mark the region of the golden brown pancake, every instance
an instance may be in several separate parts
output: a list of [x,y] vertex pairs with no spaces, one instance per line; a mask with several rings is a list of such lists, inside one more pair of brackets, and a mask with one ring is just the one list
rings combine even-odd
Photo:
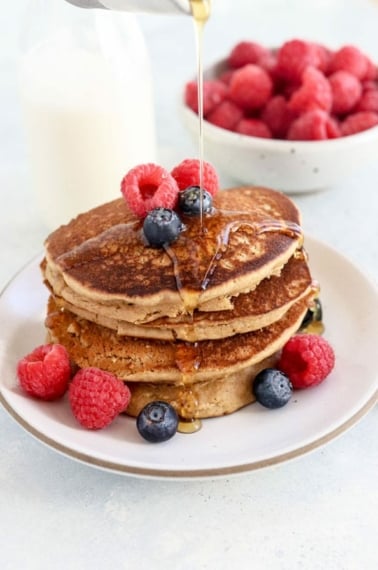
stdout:
[[308,267],[300,224],[300,214],[291,200],[283,194],[268,189],[243,187],[218,192],[212,212],[203,216],[202,226],[198,217],[181,216],[185,227],[176,240],[168,247],[158,249],[147,245],[143,239],[142,222],[131,213],[123,199],[116,200],[85,213],[53,232],[46,241],[46,256],[41,266],[45,281],[51,293],[48,303],[46,322],[49,341],[64,344],[73,363],[82,368],[92,366],[111,372],[128,383],[133,394],[127,413],[135,416],[147,402],[158,399],[170,402],[184,419],[203,418],[230,413],[253,401],[252,384],[255,376],[261,369],[274,365],[279,350],[298,329],[316,292]]
[[263,369],[274,366],[278,356],[275,354],[257,363],[220,379],[199,382],[189,385],[158,384],[133,382],[128,383],[132,395],[130,403],[127,409],[127,415],[136,416],[147,403],[158,400],[167,401],[176,409],[180,417],[189,420],[213,417],[229,414],[251,403],[255,400],[252,389],[254,378]]
[[94,366],[108,371],[129,382],[138,382],[186,384],[222,378],[258,363],[275,353],[298,329],[307,310],[312,294],[295,303],[280,320],[259,330],[216,340],[206,340],[195,343],[189,343],[182,341],[163,341],[124,336],[120,336],[114,331],[77,316],[66,310],[61,310],[56,306],[53,297],[49,298],[46,323],[50,341],[62,344],[66,347],[74,363],[80,367]]
[[111,309],[100,314],[91,312],[74,306],[60,297],[55,296],[55,301],[58,306],[96,323],[114,330],[120,335],[136,336],[142,338],[153,338],[163,340],[173,340],[178,339],[193,342],[201,340],[222,338],[258,329],[268,325],[280,319],[293,303],[308,294],[314,286],[307,263],[306,257],[301,254],[292,256],[279,275],[274,275],[261,281],[254,291],[231,298],[233,308],[228,310],[209,312],[195,311],[193,315],[185,315],[174,318],[163,317],[144,324],[138,325],[110,317]]
[[50,235],[46,242],[46,261],[43,265],[45,278],[52,290],[74,308],[121,321],[142,324],[165,316],[174,317],[190,313],[196,309],[212,311],[232,308],[231,298],[251,291],[266,277],[278,273],[302,243],[299,212],[291,200],[283,194],[268,189],[247,187],[221,191],[215,196],[213,213],[204,216],[202,230],[197,217],[182,216],[185,228],[176,241],[164,250],[146,246],[142,234],[142,222],[133,215],[122,198],[106,204],[79,216]]

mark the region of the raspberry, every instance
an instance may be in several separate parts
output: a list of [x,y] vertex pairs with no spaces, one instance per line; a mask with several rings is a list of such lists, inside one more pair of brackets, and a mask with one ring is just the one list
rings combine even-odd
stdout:
[[39,346],[30,353],[20,360],[17,366],[17,374],[20,385],[24,391],[30,395],[43,400],[53,400],[59,398],[66,392],[71,375],[71,369],[70,360],[66,349],[62,345],[56,344],[49,344]]
[[233,130],[236,124],[241,120],[243,116],[243,112],[239,106],[234,103],[230,101],[223,101],[220,105],[213,110],[205,119],[212,124],[221,128],[229,130]]
[[263,55],[258,59],[257,64],[259,66],[267,72],[274,81],[276,78],[277,56],[273,51],[268,51],[267,53]]
[[326,47],[321,44],[313,43],[313,46],[317,53],[318,61],[317,68],[321,71],[327,76],[329,70],[330,64],[332,57],[332,51]]
[[370,111],[378,113],[378,89],[366,89],[363,93],[357,105],[354,110],[356,111]]
[[282,78],[289,81],[296,82],[300,82],[303,72],[308,66],[319,67],[322,63],[324,57],[320,53],[319,47],[315,44],[307,42],[298,39],[294,39],[284,43],[278,51],[277,60],[277,71]]
[[227,85],[229,85],[232,76],[234,72],[234,70],[227,69],[221,73],[218,78],[218,80]]
[[285,373],[289,378],[294,388],[305,388],[319,384],[328,376],[334,367],[335,361],[335,355],[332,347],[325,339],[315,334],[296,334],[285,345],[282,350],[278,365],[278,369]]
[[229,90],[229,95],[233,102],[245,109],[251,110],[260,108],[267,102],[271,95],[273,87],[272,80],[266,71],[260,67],[253,64],[249,64],[235,71],[231,79]]
[[296,115],[291,111],[285,98],[283,95],[276,95],[268,101],[261,114],[261,118],[268,126],[275,137],[280,138],[285,138],[290,125]]
[[326,111],[330,111],[332,103],[332,92],[329,82],[322,72],[313,67],[307,67],[302,76],[302,85],[292,95],[289,102],[289,108],[293,111],[299,113],[320,109]]
[[[227,87],[223,81],[217,80],[208,80],[203,82],[203,113],[205,117],[208,114],[226,98],[228,91]],[[184,97],[186,105],[192,109],[196,113],[198,113],[198,87],[197,82],[193,81],[186,84]]]
[[148,163],[134,167],[124,177],[121,184],[121,191],[131,211],[139,217],[145,217],[148,212],[158,207],[163,207],[173,209],[177,203],[179,190],[177,184],[168,171],[161,167],[152,163]]
[[378,125],[378,113],[371,112],[367,111],[362,111],[350,115],[342,122],[341,127],[341,132],[343,136],[352,135],[368,129],[377,125]]
[[248,64],[254,64],[258,62],[260,58],[264,57],[269,51],[268,49],[257,43],[249,41],[242,41],[235,45],[230,54],[228,58],[228,63],[230,67],[235,68],[240,68]]
[[[199,186],[199,178],[200,174],[199,169],[199,159],[187,159],[183,161],[172,170],[171,175],[176,181],[180,190],[184,190],[191,186]],[[203,165],[203,186],[213,197],[219,189],[219,183],[218,176],[213,166],[204,160]]]
[[330,139],[338,138],[342,136],[339,122],[336,118],[332,117],[328,117],[328,121],[326,123],[327,138]]
[[354,75],[359,79],[363,79],[367,74],[369,66],[368,59],[357,47],[351,45],[347,45],[342,47],[333,54],[330,64],[330,72],[334,72],[340,70],[347,71]]
[[287,137],[288,140],[324,140],[330,138],[337,138],[339,135],[339,131],[337,127],[337,123],[329,117],[327,112],[320,110],[316,110],[305,113],[296,119],[290,126]]
[[89,429],[100,429],[108,425],[123,411],[127,408],[131,397],[129,389],[124,382],[113,375],[109,373],[93,367],[89,367],[79,370],[74,377],[69,387],[69,401],[74,415],[80,424]]
[[360,81],[352,74],[346,71],[341,70],[333,73],[328,79],[331,87],[333,99],[332,106],[332,112],[338,114],[343,114],[348,112],[355,106],[361,95],[362,91],[362,87]]
[[374,81],[378,79],[378,68],[376,64],[368,58],[367,59],[367,69],[366,73],[364,77],[365,80],[370,80]]
[[263,121],[259,119],[249,118],[245,118],[240,121],[236,126],[235,131],[241,134],[245,135],[258,137],[263,138],[272,138],[272,134],[269,128]]

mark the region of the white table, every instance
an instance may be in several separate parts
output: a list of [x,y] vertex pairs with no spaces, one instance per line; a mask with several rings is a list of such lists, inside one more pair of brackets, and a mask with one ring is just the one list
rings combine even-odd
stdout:
[[[203,570],[223,569],[292,570],[369,570],[377,567],[378,555],[376,531],[378,520],[378,411],[376,407],[352,429],[324,447],[294,461],[229,479],[184,482],[137,479],[97,470],[60,455],[35,440],[0,408],[0,566],[2,570],[97,569],[101,568]],[[21,266],[41,250],[47,230],[40,218],[30,188],[16,94],[13,51],[14,33],[18,27],[15,7],[4,8],[0,26],[5,47],[0,69],[0,97],[1,133],[0,180],[2,204],[0,210],[0,288],[4,285]],[[378,57],[378,46],[375,32],[378,21],[378,5],[371,1],[352,2],[341,20],[341,2],[319,2],[307,18],[299,2],[271,1],[271,14],[257,9],[248,23],[240,17],[238,27],[225,30],[226,2],[219,2],[219,16],[210,24],[205,46],[208,60],[223,55],[236,39],[251,37],[274,43],[295,34],[318,36],[322,39],[358,41]],[[377,217],[378,211],[378,158],[377,163],[338,186],[323,192],[294,197],[303,213],[305,231],[337,248],[374,280],[378,279]],[[155,73],[159,140],[163,157],[172,155],[173,146],[180,158],[193,155],[194,150],[179,121],[171,120],[181,83],[193,72],[192,33],[187,22],[170,19],[166,21],[146,17],[142,20],[151,47]],[[363,19],[363,30],[355,30],[355,18]],[[326,14],[336,17],[339,26],[332,26]],[[291,15],[286,12],[295,5],[297,11]],[[221,31],[224,45],[218,45]],[[232,182],[223,177],[224,186]],[[238,18],[236,13],[230,20],[236,22]]]

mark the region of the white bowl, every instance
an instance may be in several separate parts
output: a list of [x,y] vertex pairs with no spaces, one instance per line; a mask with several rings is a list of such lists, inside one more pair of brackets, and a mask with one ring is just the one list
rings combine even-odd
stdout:
[[[240,183],[267,186],[289,193],[309,192],[326,188],[340,182],[368,164],[378,160],[378,125],[360,133],[335,139],[322,141],[292,141],[261,138],[243,135],[220,128],[204,121],[203,130],[205,159],[212,163],[215,167]],[[199,117],[181,101],[183,120],[195,143],[199,143]],[[215,77],[223,66],[223,62],[219,62],[206,70],[205,78]]]

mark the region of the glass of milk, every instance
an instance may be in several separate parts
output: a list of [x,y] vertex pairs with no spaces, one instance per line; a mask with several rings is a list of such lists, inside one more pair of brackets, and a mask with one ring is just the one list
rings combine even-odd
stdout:
[[120,196],[120,183],[125,173],[136,164],[156,161],[154,105],[151,74],[148,55],[142,34],[134,15],[100,10],[86,10],[74,7],[61,0],[34,0],[29,19],[32,32],[27,40],[20,67],[20,87],[33,183],[43,218],[51,229],[66,222],[80,212]]

